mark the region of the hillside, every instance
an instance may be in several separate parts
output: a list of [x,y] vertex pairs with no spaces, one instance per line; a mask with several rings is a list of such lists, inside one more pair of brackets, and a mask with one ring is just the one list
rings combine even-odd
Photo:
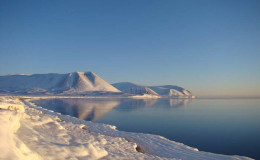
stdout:
[[92,72],[71,72],[73,73],[61,74],[54,73],[44,74],[22,75],[12,75],[0,76],[0,94],[28,95],[77,95],[100,96],[104,95],[106,96],[111,95],[109,96],[119,95],[123,96],[135,95],[161,97],[189,98],[194,98],[191,92],[181,87],[173,85],[152,86],[148,86],[127,82],[122,82],[118,83],[110,84]]
[[142,94],[146,94],[157,95],[165,97],[169,97],[184,98],[194,98],[194,95],[189,91],[181,87],[173,85],[152,86],[147,86],[129,82],[119,82],[121,83],[116,83],[112,84],[113,86],[121,91],[126,93],[137,94],[141,95]]
[[116,93],[121,92],[114,87],[92,72],[71,72],[73,73],[61,74],[57,74],[53,73],[47,74],[20,75],[14,75],[0,76],[0,93],[24,94],[48,94],[46,95],[55,94],[62,94],[66,95],[73,94],[82,94],[92,92],[112,92]]

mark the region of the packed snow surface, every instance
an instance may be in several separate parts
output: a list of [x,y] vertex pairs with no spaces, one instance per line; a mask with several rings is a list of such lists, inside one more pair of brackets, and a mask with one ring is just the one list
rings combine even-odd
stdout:
[[82,94],[90,92],[112,92],[116,93],[121,92],[114,87],[92,72],[72,72],[74,73],[62,74],[57,74],[53,73],[47,74],[20,75],[14,75],[0,76],[0,93],[8,93],[25,94],[23,95],[30,94],[61,94],[65,95],[78,94]]
[[152,86],[147,86],[129,82],[119,82],[121,83],[116,83],[112,84],[113,86],[123,92],[134,94],[147,94],[160,96],[167,97],[186,98],[194,98],[195,96],[189,91],[181,87],[173,85]]
[[118,131],[115,126],[90,122],[71,117],[67,115],[62,115],[35,105],[28,99],[18,99],[17,97],[1,96],[0,101],[0,159],[19,160],[35,160],[40,159],[44,160],[65,159],[124,159],[168,159],[199,160],[248,160],[252,158],[237,156],[230,156],[199,151],[195,148],[190,147],[183,144],[172,141],[160,136],[156,135]]

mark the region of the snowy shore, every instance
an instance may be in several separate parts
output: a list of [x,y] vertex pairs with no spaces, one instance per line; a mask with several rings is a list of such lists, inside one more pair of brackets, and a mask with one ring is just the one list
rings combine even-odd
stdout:
[[118,131],[115,126],[105,124],[95,123],[78,119],[67,115],[62,115],[53,111],[45,109],[30,102],[30,97],[26,97],[26,99],[8,96],[0,96],[0,103],[0,159],[8,159],[12,160],[23,159],[31,160],[42,159],[81,159],[166,159],[204,160],[245,160],[250,158],[239,156],[230,156],[200,151],[198,149],[187,146],[183,144],[172,141],[160,136],[156,135]]

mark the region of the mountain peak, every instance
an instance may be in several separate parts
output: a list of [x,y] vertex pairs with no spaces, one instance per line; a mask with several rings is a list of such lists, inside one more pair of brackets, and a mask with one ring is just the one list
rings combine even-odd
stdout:
[[90,92],[120,92],[120,91],[98,76],[92,72],[73,72],[65,74],[40,74],[13,76],[12,75],[6,76],[0,76],[0,92],[9,93],[14,93],[24,94],[28,93],[33,94],[80,94]]

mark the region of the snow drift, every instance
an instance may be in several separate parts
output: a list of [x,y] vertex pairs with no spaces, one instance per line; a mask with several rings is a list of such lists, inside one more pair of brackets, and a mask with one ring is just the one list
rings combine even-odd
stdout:
[[20,75],[14,75],[0,76],[0,93],[27,94],[66,94],[64,95],[73,94],[81,94],[89,92],[112,92],[116,93],[121,92],[114,87],[92,72],[72,72],[74,73],[62,74],[57,74],[53,73],[47,74]]

